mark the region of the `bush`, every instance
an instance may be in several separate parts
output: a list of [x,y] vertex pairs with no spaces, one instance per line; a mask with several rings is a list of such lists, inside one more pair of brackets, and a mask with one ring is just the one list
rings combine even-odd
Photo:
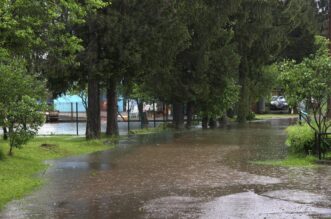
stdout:
[[246,117],[247,120],[249,121],[254,120],[256,115],[255,114],[254,112],[249,112],[247,116]]
[[306,124],[304,125],[299,125],[289,126],[286,130],[288,136],[286,142],[287,145],[289,146],[290,152],[298,154],[309,154],[311,150],[312,151],[313,151],[315,142],[315,135],[313,130]]

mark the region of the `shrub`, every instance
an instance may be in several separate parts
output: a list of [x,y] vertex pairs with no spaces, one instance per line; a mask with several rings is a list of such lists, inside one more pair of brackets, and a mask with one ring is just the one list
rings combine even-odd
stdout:
[[286,142],[287,145],[289,146],[290,152],[300,154],[309,154],[310,151],[313,151],[315,142],[315,135],[313,130],[306,124],[304,125],[299,125],[289,126],[286,130],[288,136]]
[[254,120],[256,115],[255,114],[254,112],[249,112],[247,116],[246,117],[247,120],[249,121]]

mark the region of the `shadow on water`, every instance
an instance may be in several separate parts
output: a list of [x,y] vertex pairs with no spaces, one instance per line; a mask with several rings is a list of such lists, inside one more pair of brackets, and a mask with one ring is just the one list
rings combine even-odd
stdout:
[[267,122],[256,122],[243,125],[229,125],[220,129],[210,130],[195,129],[191,131],[175,132],[167,132],[158,134],[131,136],[119,142],[117,147],[113,150],[95,153],[87,156],[69,158],[50,162],[53,166],[44,174],[49,183],[38,191],[22,200],[10,203],[0,216],[7,218],[299,218],[331,216],[331,167],[323,167],[307,169],[260,166],[248,163],[252,160],[283,158],[287,153],[284,143],[286,137],[284,130],[293,120],[271,120]]

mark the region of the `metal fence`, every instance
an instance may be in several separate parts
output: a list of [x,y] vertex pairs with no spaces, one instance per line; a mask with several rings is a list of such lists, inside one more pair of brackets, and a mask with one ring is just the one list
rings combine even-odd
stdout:
[[[170,106],[159,102],[153,102],[148,104],[144,104],[144,108],[143,111],[144,117],[141,117],[138,111],[137,105],[134,100],[126,101],[125,106],[119,108],[125,111],[118,112],[118,116],[117,118],[120,134],[126,134],[133,130],[144,128],[149,128],[156,127],[162,124],[172,122],[172,112]],[[80,103],[75,103],[56,103],[54,107],[55,110],[59,111],[59,115],[58,120],[47,123],[40,129],[39,134],[42,135],[56,135],[61,134],[80,135],[84,135],[86,131],[86,114],[84,106]],[[106,132],[107,114],[105,103],[101,103],[101,109],[100,113],[101,119],[101,131]],[[194,115],[193,121],[199,121],[198,117]],[[141,123],[142,118],[145,122]]]
[[331,147],[331,133],[315,133],[315,144],[316,142],[317,151],[319,159],[320,161],[323,157],[324,158],[328,151],[330,151]]

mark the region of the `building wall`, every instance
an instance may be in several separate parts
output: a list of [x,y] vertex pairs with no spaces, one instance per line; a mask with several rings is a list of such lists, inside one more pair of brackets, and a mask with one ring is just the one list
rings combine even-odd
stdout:
[[[67,112],[76,111],[76,103],[78,103],[78,112],[86,112],[86,111],[82,102],[81,98],[77,95],[65,95],[54,100],[54,106],[55,110],[57,110],[61,112]],[[107,110],[107,101],[105,98],[101,97],[101,102],[100,104],[101,110]],[[119,98],[118,101],[118,108],[119,112],[122,112],[123,110],[123,99]]]

